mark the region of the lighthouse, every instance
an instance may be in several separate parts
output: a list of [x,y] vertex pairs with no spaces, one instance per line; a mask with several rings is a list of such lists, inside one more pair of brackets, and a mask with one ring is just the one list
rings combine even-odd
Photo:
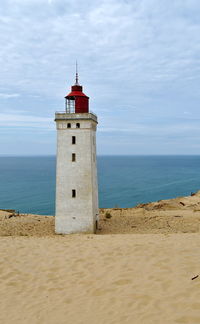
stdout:
[[76,70],[76,78],[75,83],[71,88],[71,92],[65,96],[65,112],[55,112],[55,119],[57,131],[57,152],[56,175],[56,202],[55,225],[55,232],[59,234],[65,234],[85,232],[86,233],[95,233],[98,225],[98,194],[97,173],[96,150],[96,140],[97,116],[89,110],[89,97],[84,94],[82,87],[79,83],[78,78],[78,73]]

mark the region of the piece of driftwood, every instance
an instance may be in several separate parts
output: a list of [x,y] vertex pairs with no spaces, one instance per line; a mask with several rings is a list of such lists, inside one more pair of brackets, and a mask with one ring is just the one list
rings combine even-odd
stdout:
[[197,275],[193,277],[190,279],[193,280],[199,277],[199,275]]
[[16,214],[11,214],[7,217],[9,218],[16,217]]

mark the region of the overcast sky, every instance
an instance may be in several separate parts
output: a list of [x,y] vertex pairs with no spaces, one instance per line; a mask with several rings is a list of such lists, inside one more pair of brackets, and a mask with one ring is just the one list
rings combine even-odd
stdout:
[[90,97],[90,109],[98,115],[99,121],[97,138],[98,154],[200,154],[200,6],[200,0],[103,0],[0,0],[0,154],[56,154],[56,133],[54,119],[54,112],[64,110],[64,99],[75,79],[75,61],[78,60],[80,81],[84,88],[84,92]]

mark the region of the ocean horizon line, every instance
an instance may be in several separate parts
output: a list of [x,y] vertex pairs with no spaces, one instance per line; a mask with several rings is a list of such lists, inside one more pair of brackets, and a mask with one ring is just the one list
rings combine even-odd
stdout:
[[[171,157],[182,157],[180,156],[187,157],[195,157],[195,156],[199,157],[200,155],[200,154],[97,154],[97,157],[146,157],[166,157],[170,156]],[[11,154],[0,154],[0,158],[3,157],[56,157],[56,154],[32,154],[34,155],[28,154],[23,154],[19,155]]]

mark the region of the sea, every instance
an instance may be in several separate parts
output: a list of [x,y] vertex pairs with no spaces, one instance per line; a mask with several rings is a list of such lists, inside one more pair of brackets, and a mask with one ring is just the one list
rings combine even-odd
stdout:
[[[97,160],[98,168],[99,204],[99,208],[108,208],[119,207],[123,208],[136,206],[137,204],[189,195],[194,192],[200,190],[200,156],[98,156]],[[36,156],[22,157],[0,156],[0,209],[14,209],[22,213],[30,213],[48,215],[55,215],[55,182],[56,160],[55,156]]]

